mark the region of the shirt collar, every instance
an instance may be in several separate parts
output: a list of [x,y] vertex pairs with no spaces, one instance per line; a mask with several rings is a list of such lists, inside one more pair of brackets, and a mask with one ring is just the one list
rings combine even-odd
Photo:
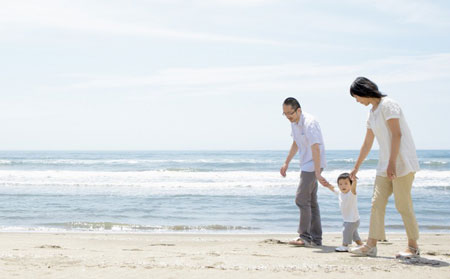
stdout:
[[302,112],[299,119],[298,123],[294,123],[299,127],[302,128],[304,125],[304,120],[305,122],[304,117],[304,112]]

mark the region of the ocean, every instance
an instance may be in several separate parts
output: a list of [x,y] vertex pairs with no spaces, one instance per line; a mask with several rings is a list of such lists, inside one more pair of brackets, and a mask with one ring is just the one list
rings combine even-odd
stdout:
[[[300,212],[293,201],[299,181],[299,163],[297,159],[292,160],[286,179],[280,176],[279,170],[287,155],[286,151],[44,151],[0,151],[0,232],[102,232],[145,233],[296,233]],[[450,150],[418,150],[421,171],[417,173],[412,192],[415,211],[421,232],[435,232],[450,233]],[[358,174],[358,205],[361,218],[360,232],[368,232],[372,191],[378,154],[372,150]],[[341,231],[342,223],[337,197],[327,189],[319,185],[319,202],[324,233]],[[322,175],[334,185],[339,174],[350,171],[358,155],[358,151],[326,151],[328,166]],[[395,209],[394,200],[391,196],[386,213],[386,232],[404,232],[401,217]]]

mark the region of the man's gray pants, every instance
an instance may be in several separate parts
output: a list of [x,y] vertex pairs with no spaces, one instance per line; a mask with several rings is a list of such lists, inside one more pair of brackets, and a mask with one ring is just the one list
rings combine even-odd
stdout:
[[352,244],[352,241],[360,241],[361,239],[359,235],[357,230],[360,224],[360,222],[359,220],[355,222],[344,222],[343,225],[343,245],[346,246]]
[[304,241],[313,242],[318,245],[322,245],[322,229],[321,224],[320,211],[317,199],[318,184],[315,172],[311,172],[301,171],[300,178],[300,183],[297,190],[295,202],[300,210],[300,219],[298,231],[299,235]]

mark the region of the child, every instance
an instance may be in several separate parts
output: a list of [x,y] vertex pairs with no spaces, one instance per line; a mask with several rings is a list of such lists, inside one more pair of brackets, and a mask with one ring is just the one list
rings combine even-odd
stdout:
[[340,190],[339,192],[336,191],[334,186],[331,185],[325,186],[339,196],[339,204],[343,218],[344,223],[343,224],[343,241],[342,246],[336,248],[335,251],[338,252],[348,252],[348,245],[352,243],[352,239],[359,245],[363,245],[357,230],[360,223],[360,219],[357,205],[356,186],[357,185],[356,178],[353,182],[350,178],[349,173],[342,173],[337,180],[338,186]]

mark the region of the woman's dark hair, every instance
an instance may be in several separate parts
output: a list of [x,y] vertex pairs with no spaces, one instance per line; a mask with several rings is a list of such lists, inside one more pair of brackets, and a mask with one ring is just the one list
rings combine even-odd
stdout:
[[295,111],[299,108],[301,108],[300,104],[299,103],[296,99],[292,97],[287,97],[289,98],[286,98],[283,104],[286,105],[290,105]]
[[352,181],[350,177],[350,174],[348,173],[342,173],[342,175],[341,173],[337,179],[337,182],[339,185],[339,181],[342,179],[347,179],[351,182],[349,183],[352,183]]
[[360,97],[379,98],[381,98],[387,96],[387,95],[382,94],[378,89],[377,85],[375,83],[368,79],[364,77],[359,77],[355,79],[350,88],[350,93],[353,98],[356,95]]

